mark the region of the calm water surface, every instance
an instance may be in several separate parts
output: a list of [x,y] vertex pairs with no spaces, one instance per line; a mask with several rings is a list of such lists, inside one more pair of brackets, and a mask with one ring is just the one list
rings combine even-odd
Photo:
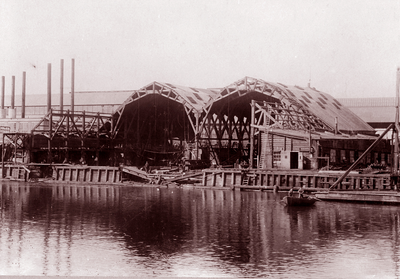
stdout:
[[43,185],[30,184],[4,183],[0,185],[0,275],[120,276],[203,277],[323,278],[400,278],[400,252],[399,217],[400,207],[326,202],[318,202],[313,208],[286,208],[279,201],[283,195],[265,192],[216,191],[190,188],[165,189],[132,187]]

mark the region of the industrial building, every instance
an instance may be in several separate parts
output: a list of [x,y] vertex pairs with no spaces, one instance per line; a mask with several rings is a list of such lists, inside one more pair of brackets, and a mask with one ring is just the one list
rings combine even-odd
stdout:
[[[102,92],[73,92],[74,99],[51,94],[49,89],[47,95],[32,95],[19,98],[14,96],[2,103],[2,117],[0,124],[3,135],[3,161],[30,164],[76,164],[92,166],[136,166],[197,168],[220,167],[248,167],[256,169],[296,169],[301,170],[344,169],[357,160],[377,138],[376,131],[364,121],[340,102],[328,94],[311,87],[290,86],[250,77],[245,77],[224,87],[208,89],[190,87],[161,82],[153,82],[137,90]],[[391,146],[389,140],[382,140],[360,163],[365,167],[373,164],[386,167],[391,165]]]

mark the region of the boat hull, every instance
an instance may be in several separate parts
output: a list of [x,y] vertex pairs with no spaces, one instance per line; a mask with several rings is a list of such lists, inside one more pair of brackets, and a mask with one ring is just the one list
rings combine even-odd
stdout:
[[317,199],[309,197],[300,198],[298,197],[293,197],[285,196],[282,200],[283,203],[288,206],[310,206],[314,204],[317,200]]

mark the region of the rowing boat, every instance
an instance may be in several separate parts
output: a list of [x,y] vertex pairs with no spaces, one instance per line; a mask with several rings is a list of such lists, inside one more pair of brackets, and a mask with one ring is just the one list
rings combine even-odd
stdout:
[[314,204],[317,200],[316,198],[310,197],[301,197],[303,198],[297,197],[293,197],[285,196],[282,200],[283,203],[288,206],[310,206]]

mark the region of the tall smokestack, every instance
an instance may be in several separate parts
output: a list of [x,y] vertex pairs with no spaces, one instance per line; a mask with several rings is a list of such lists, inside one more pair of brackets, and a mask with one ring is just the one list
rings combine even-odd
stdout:
[[72,59],[71,64],[71,112],[74,113],[74,82],[75,84],[74,79],[74,75],[75,63],[74,59]]
[[5,76],[2,76],[2,85],[1,100],[1,109],[4,110],[5,93]]
[[21,112],[21,118],[25,118],[25,106],[26,90],[26,73],[24,70],[23,74],[22,87],[22,95]]
[[60,108],[61,114],[63,111],[63,92],[64,80],[63,75],[64,77],[64,61],[65,60],[61,59],[60,68]]
[[6,116],[5,107],[4,109],[5,93],[5,76],[2,76],[2,83],[1,100],[1,118],[5,118]]
[[48,63],[47,80],[47,112],[49,112],[51,108],[51,65],[52,64]]
[[14,109],[15,107],[15,76],[12,76],[12,87],[11,102],[11,109]]

